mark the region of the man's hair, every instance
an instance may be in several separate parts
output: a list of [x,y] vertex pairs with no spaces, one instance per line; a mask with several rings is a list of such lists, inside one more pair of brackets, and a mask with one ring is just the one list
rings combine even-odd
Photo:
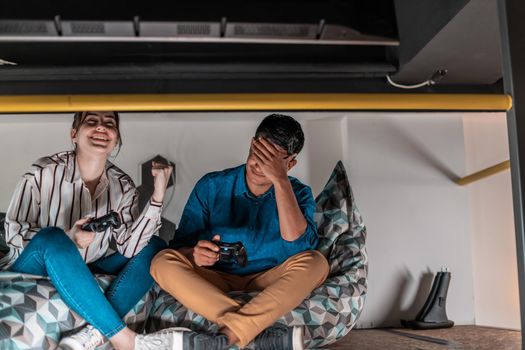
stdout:
[[290,155],[297,154],[300,152],[304,144],[304,134],[300,124],[293,118],[289,116],[280,114],[271,114],[264,118],[257,128],[255,135],[255,138],[262,137],[282,148]]
[[[84,120],[87,115],[87,111],[82,111],[84,112],[75,112],[72,125],[72,129],[78,130],[84,121]],[[118,143],[119,151],[122,144],[122,139],[120,131],[119,116],[118,112],[114,111],[112,111],[113,115],[114,115],[115,125],[117,131],[118,137]]]

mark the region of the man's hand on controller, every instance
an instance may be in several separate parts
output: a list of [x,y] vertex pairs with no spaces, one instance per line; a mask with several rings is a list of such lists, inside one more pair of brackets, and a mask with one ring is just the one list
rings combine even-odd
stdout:
[[203,240],[199,241],[193,249],[193,257],[194,261],[197,266],[213,266],[219,259],[219,248],[215,242],[220,242],[220,235],[215,235],[212,239],[212,241]]

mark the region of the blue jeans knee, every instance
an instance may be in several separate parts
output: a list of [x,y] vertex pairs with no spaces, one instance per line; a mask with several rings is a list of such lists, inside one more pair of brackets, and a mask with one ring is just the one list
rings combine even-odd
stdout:
[[71,239],[66,234],[63,229],[56,227],[48,227],[40,230],[31,240],[30,244],[40,247],[43,246],[64,246],[62,245],[76,247]]

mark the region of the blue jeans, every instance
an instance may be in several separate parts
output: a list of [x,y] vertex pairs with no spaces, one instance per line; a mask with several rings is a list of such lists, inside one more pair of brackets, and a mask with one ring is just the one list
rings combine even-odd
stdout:
[[[160,251],[166,247],[165,241],[157,237],[152,237],[149,243],[134,258],[127,258],[118,253],[100,259],[90,264],[86,265],[73,241],[59,228],[52,227],[43,229],[35,235],[12,266],[10,271],[48,276],[65,303],[105,336],[110,338],[126,326],[122,319],[154,284],[149,272],[151,260]],[[104,295],[92,273],[102,273],[118,275]]]

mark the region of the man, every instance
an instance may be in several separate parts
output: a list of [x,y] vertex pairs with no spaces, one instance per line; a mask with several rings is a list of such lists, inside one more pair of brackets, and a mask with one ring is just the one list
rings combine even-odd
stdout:
[[[297,155],[304,145],[304,136],[300,124],[289,116],[271,114],[261,122],[252,141],[246,165],[207,174],[197,183],[186,204],[179,227],[169,249],[163,251],[156,256],[151,266],[151,274],[158,284],[185,306],[218,325],[219,333],[213,336],[174,329],[163,334],[176,333],[183,349],[227,349],[234,345],[244,347],[253,340],[257,349],[303,349],[302,327],[285,328],[271,327],[277,319],[294,309],[317,287],[326,279],[329,270],[327,260],[315,248],[318,241],[314,218],[315,203],[310,188],[286,173],[297,164]],[[217,241],[232,243],[241,241],[247,252],[247,266],[219,261]],[[233,290],[261,292],[248,303],[243,305],[225,294]],[[176,348],[171,341],[165,341],[166,348]]]

